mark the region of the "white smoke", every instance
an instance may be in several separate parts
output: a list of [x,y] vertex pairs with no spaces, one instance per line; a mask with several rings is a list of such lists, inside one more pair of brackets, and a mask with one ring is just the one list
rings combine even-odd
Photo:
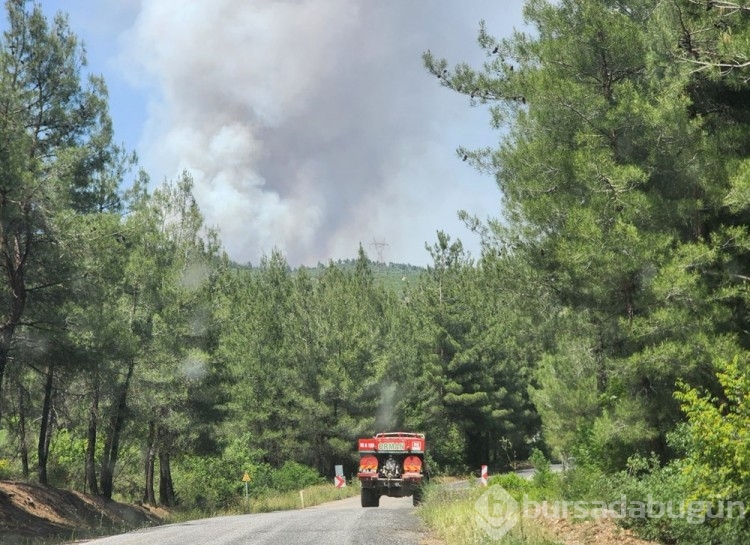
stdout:
[[381,384],[380,404],[377,411],[376,418],[376,430],[381,431],[392,431],[396,423],[395,413],[397,386],[392,383]]
[[[467,47],[457,52],[456,41],[472,44],[480,17],[490,17],[495,3],[484,0],[470,10],[452,2],[405,2],[398,0],[214,0],[210,2],[185,2],[181,0],[145,0],[134,24],[123,37],[120,63],[129,69],[131,80],[151,87],[156,92],[138,151],[146,168],[155,176],[172,178],[185,168],[194,175],[196,197],[209,224],[218,226],[227,252],[237,261],[254,261],[278,246],[293,265],[355,255],[358,242],[368,245],[375,237],[387,240],[393,261],[420,261],[426,240],[433,240],[435,230],[455,225],[455,210],[466,206],[470,212],[498,212],[480,191],[472,197],[454,176],[472,174],[465,165],[457,164],[453,150],[465,140],[445,140],[441,131],[469,111],[465,101],[451,98],[422,68],[420,53],[431,47],[464,61]],[[513,11],[518,12],[519,0],[512,0]],[[479,49],[471,45],[471,53],[475,58]]]

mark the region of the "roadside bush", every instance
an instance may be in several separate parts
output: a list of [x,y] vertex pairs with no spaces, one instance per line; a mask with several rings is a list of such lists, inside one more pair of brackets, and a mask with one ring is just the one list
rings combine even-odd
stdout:
[[182,505],[187,508],[195,508],[209,512],[227,508],[240,497],[243,486],[241,479],[243,473],[236,470],[230,470],[222,458],[217,456],[211,457],[188,456],[182,459],[173,472],[175,487],[181,499]]
[[606,494],[606,482],[607,478],[602,470],[596,466],[576,465],[575,467],[564,472],[561,479],[561,495],[563,499],[571,501],[584,501],[601,499],[604,492],[607,497],[611,494]]
[[561,493],[561,476],[550,469],[550,464],[541,451],[533,448],[530,461],[534,469],[534,475],[530,478],[525,478],[515,473],[506,473],[490,476],[487,486],[500,485],[514,498],[519,501],[523,500],[524,496],[531,500],[537,501],[555,499],[559,498]]
[[184,508],[209,512],[224,511],[235,508],[244,500],[245,484],[242,479],[246,471],[250,478],[247,487],[250,498],[258,498],[277,492],[295,491],[305,487],[323,483],[322,478],[315,470],[291,460],[277,469],[261,461],[261,453],[250,450],[247,445],[251,443],[249,435],[244,435],[235,439],[227,445],[221,455],[209,456],[187,456],[180,459],[173,471],[175,486]]
[[745,545],[750,531],[750,517],[744,511],[750,509],[750,457],[747,453],[747,445],[750,439],[750,364],[743,359],[716,362],[717,380],[722,390],[720,395],[682,385],[675,395],[687,419],[668,436],[669,446],[682,457],[664,466],[657,456],[633,455],[619,466],[625,470],[613,471],[620,462],[601,449],[603,435],[581,433],[582,440],[575,451],[576,467],[564,473],[561,489],[563,498],[572,501],[605,502],[617,511],[622,504],[626,509],[615,513],[621,526],[632,529],[640,536],[646,539],[683,545]]
[[681,402],[681,407],[688,420],[670,436],[671,442],[684,450],[686,454],[683,470],[694,497],[704,499],[736,499],[750,502],[750,458],[747,447],[750,442],[750,364],[747,360],[735,357],[732,361],[716,361],[716,376],[723,392],[719,397],[684,384],[674,396]]
[[619,525],[631,529],[642,538],[663,543],[679,543],[683,545],[704,545],[709,544],[738,545],[747,543],[748,528],[745,520],[736,512],[734,518],[710,518],[719,511],[718,506],[697,502],[690,495],[690,488],[684,473],[683,462],[674,462],[664,467],[660,466],[657,457],[648,458],[635,456],[628,459],[628,469],[607,476],[596,467],[579,467],[566,473],[563,482],[563,494],[566,499],[578,501],[604,502],[614,509]]
[[536,488],[544,488],[549,486],[553,480],[553,476],[550,463],[541,450],[534,448],[531,453],[530,461],[535,471],[532,479]]
[[520,476],[515,473],[508,473],[491,476],[488,481],[488,486],[499,485],[515,499],[518,501],[522,500],[524,495],[529,495],[534,487],[531,481]]
[[323,480],[316,470],[293,461],[286,461],[282,467],[271,472],[271,486],[274,490],[282,492],[301,489],[310,486],[323,483]]

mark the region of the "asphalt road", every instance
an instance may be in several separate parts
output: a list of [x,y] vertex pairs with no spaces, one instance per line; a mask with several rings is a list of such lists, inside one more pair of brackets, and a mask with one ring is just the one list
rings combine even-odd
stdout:
[[415,515],[411,497],[405,498],[394,498],[382,497],[379,508],[361,508],[359,496],[300,510],[211,518],[157,527],[115,536],[75,543],[103,545],[250,545],[258,544],[295,545],[319,544],[417,545],[426,534],[419,520]]

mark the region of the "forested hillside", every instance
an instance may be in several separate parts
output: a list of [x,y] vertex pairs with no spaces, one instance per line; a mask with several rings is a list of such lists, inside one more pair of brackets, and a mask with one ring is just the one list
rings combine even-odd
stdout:
[[[567,493],[617,496],[622,491],[681,499],[750,501],[748,344],[750,260],[750,8],[742,2],[678,0],[528,0],[525,9],[528,30],[498,40],[482,25],[478,43],[488,57],[484,67],[454,66],[426,52],[424,62],[439,84],[489,108],[499,145],[481,150],[459,149],[459,158],[495,177],[503,198],[502,217],[487,222],[462,214],[483,242],[483,255],[471,260],[459,241],[440,231],[427,247],[432,264],[421,271],[402,265],[395,282],[360,249],[356,260],[293,270],[277,250],[252,267],[237,267],[223,252],[219,234],[204,226],[188,174],[155,188],[128,153],[114,144],[104,81],[82,76],[82,50],[63,17],[48,22],[30,3],[8,2],[9,27],[0,44],[0,262],[2,266],[0,325],[0,475],[170,505],[223,506],[236,497],[244,470],[253,474],[253,491],[332,474],[335,463],[354,471],[356,437],[399,428],[427,433],[434,470],[465,471],[486,463],[498,469],[525,458],[534,447],[577,464]],[[686,527],[677,522],[645,529],[652,537],[730,541],[744,532],[744,519]]]

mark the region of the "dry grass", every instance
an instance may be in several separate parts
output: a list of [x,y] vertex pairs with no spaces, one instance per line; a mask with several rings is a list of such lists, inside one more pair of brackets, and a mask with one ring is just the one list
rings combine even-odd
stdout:
[[302,498],[299,491],[280,493],[250,499],[250,506],[249,512],[256,513],[283,510],[290,510],[302,508],[302,499],[304,499],[304,506],[308,507],[346,498],[359,495],[360,489],[358,484],[348,486],[340,489],[336,488],[331,484],[323,484],[306,488],[301,491],[303,496]]
[[418,513],[430,529],[435,542],[446,545],[648,545],[656,545],[637,538],[633,533],[618,526],[612,517],[589,520],[582,520],[557,516],[554,507],[544,502],[539,503],[539,510],[527,508],[510,531],[499,539],[495,539],[484,531],[477,519],[481,519],[476,501],[487,489],[481,487],[455,488],[434,485],[429,488],[423,505],[419,508]]
[[555,540],[546,529],[532,520],[526,520],[512,529],[498,540],[487,534],[477,522],[478,512],[475,505],[477,500],[486,489],[478,487],[461,489],[433,486],[428,489],[424,504],[419,508],[418,513],[435,537],[446,545],[557,545],[563,542]]
[[308,507],[359,495],[360,489],[358,483],[341,489],[336,488],[331,484],[324,484],[303,488],[301,497],[300,491],[293,491],[281,493],[277,492],[271,492],[258,496],[246,498],[238,498],[236,502],[226,510],[209,512],[192,510],[188,511],[177,510],[170,514],[166,522],[170,523],[183,522],[200,518],[227,515],[258,513],[277,511],[301,509],[304,498],[304,507]]

